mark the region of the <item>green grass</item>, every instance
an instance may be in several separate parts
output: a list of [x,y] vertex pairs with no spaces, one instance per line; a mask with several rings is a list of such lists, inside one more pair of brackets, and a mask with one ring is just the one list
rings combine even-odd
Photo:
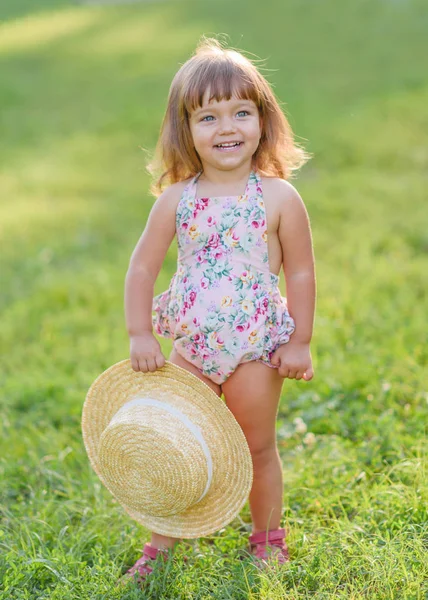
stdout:
[[[0,187],[1,290],[0,553],[0,599],[209,599],[425,599],[428,595],[427,574],[428,521],[427,432],[428,400],[426,319],[428,279],[427,182],[428,79],[425,72],[427,13],[422,2],[398,0],[244,2],[240,0],[152,2],[95,7],[66,1],[0,1]],[[171,77],[192,51],[201,33],[229,33],[231,43],[266,59],[266,71],[297,133],[314,156],[294,181],[311,215],[317,266],[318,296],[313,346],[315,377],[310,383],[285,380],[278,421],[278,439],[284,470],[284,525],[290,530],[289,543],[292,560],[283,570],[257,574],[244,556],[251,522],[248,505],[231,525],[211,536],[182,545],[165,572],[153,577],[145,591],[116,589],[113,582],[136,558],[150,533],[131,521],[91,471],[81,438],[80,417],[86,390],[100,372],[129,353],[123,313],[123,284],[130,254],[143,228],[151,203],[144,163],[157,138]],[[156,285],[156,292],[165,289],[175,268],[175,247],[171,248]],[[162,339],[167,354],[171,343]]]

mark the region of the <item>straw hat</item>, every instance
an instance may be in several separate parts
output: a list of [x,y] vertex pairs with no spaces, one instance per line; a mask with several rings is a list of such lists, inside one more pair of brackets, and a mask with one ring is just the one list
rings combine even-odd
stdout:
[[99,376],[90,387],[83,407],[82,420],[83,439],[91,465],[101,480],[130,516],[150,530],[160,534],[180,538],[195,538],[211,534],[228,524],[236,517],[246,501],[251,489],[253,473],[251,455],[242,429],[224,402],[211,388],[190,372],[167,361],[164,367],[154,372],[134,372],[128,359],[112,366]]

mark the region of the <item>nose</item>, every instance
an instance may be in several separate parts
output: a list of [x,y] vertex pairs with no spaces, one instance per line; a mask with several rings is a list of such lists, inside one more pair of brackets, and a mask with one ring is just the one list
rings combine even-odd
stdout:
[[219,133],[222,135],[233,133],[236,131],[236,125],[232,118],[227,117],[223,117],[220,121],[219,126]]

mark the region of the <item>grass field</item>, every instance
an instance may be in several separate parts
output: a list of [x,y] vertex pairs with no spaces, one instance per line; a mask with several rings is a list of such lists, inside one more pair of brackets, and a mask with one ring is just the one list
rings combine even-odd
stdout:
[[[193,600],[366,599],[422,600],[428,598],[427,330],[428,248],[427,216],[428,152],[428,80],[426,69],[428,13],[423,2],[400,0],[285,0],[158,1],[113,5],[97,5],[58,0],[0,0],[0,224],[1,252],[0,587],[0,600],[156,599]],[[191,53],[201,34],[228,33],[231,43],[264,59],[266,72],[300,140],[314,156],[293,181],[307,205],[311,219],[317,265],[318,300],[312,351],[316,377],[309,383],[285,380],[278,419],[278,440],[284,468],[284,516],[292,560],[283,570],[257,573],[244,556],[251,524],[248,504],[231,525],[209,537],[181,545],[173,562],[142,591],[132,585],[122,592],[113,585],[118,576],[135,561],[150,533],[129,519],[91,470],[81,437],[80,418],[86,391],[99,372],[129,355],[123,310],[123,284],[130,254],[144,226],[152,202],[145,162],[155,143],[172,75]],[[156,285],[156,292],[165,289],[175,268],[176,254],[172,246]],[[160,341],[168,354],[170,341]]]

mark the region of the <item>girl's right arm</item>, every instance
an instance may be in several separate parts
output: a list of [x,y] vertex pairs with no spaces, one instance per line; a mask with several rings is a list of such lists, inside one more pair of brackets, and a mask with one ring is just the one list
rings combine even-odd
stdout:
[[145,229],[132,253],[125,281],[125,313],[127,330],[130,338],[130,357],[133,371],[155,371],[166,363],[161,351],[160,345],[153,334],[152,319],[152,309],[154,290],[154,285],[166,254],[175,234],[176,209],[184,185],[180,183],[171,186],[159,196],[152,208]]

